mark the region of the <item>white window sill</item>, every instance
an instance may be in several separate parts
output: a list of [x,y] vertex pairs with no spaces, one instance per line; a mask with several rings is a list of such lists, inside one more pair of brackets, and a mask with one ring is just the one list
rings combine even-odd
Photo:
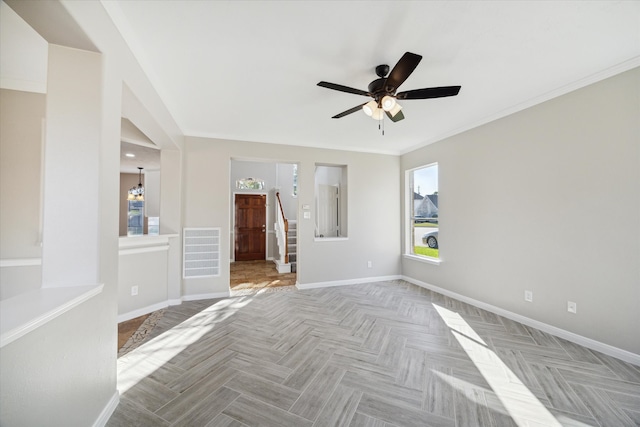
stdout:
[[103,284],[98,285],[48,288],[43,288],[0,301],[0,348],[16,340],[59,316],[102,292]]
[[443,261],[440,259],[429,257],[413,255],[414,254],[405,254],[402,256],[406,259],[408,259],[418,261],[424,263],[435,265],[440,265]]
[[119,255],[123,255],[161,251],[165,251],[169,249],[169,239],[172,238],[179,237],[179,234],[163,234],[159,235],[151,235],[129,236],[121,236],[119,239]]
[[317,242],[321,242],[340,241],[347,241],[348,239],[348,237],[314,237],[314,241]]
[[42,264],[41,258],[26,258],[22,259],[0,259],[0,268],[11,267],[39,266]]

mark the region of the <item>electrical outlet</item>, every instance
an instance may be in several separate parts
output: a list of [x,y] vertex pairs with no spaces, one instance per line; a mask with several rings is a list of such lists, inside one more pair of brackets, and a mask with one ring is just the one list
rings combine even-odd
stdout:
[[569,313],[577,314],[577,305],[575,302],[569,301],[568,301],[567,305],[567,309]]
[[525,301],[530,302],[534,301],[533,300],[533,292],[525,289],[524,296]]
[[372,261],[368,261],[367,263],[367,267],[370,268],[372,268]]
[[132,286],[131,289],[131,295],[134,296],[138,295],[138,286],[136,285],[137,286]]

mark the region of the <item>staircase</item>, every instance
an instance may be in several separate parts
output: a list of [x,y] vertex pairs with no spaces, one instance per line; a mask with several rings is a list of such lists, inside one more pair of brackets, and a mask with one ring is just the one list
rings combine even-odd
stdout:
[[278,255],[274,260],[278,273],[288,273],[297,271],[297,220],[288,220],[285,216],[283,210],[279,192],[276,192],[276,198],[277,202],[276,207],[277,211],[276,216],[276,221],[274,225],[274,229],[276,234],[276,240],[278,247]]
[[287,243],[289,259],[289,262],[291,266],[291,271],[292,273],[297,271],[297,221],[293,220],[288,221],[289,227],[287,237]]

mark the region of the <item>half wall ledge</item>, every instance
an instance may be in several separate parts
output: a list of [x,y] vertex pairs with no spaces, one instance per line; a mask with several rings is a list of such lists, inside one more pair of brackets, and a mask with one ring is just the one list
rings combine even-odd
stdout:
[[25,335],[102,292],[104,284],[95,285],[48,288],[43,288],[28,292],[0,301],[0,349]]

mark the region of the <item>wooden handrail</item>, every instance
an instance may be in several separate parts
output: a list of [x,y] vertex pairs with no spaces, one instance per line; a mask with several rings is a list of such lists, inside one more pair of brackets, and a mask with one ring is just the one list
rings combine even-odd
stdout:
[[284,212],[281,201],[279,192],[276,192],[276,197],[278,202],[279,208],[283,222],[284,226],[284,247],[285,251],[284,262],[288,264],[289,263],[288,244],[288,221],[284,214]]

